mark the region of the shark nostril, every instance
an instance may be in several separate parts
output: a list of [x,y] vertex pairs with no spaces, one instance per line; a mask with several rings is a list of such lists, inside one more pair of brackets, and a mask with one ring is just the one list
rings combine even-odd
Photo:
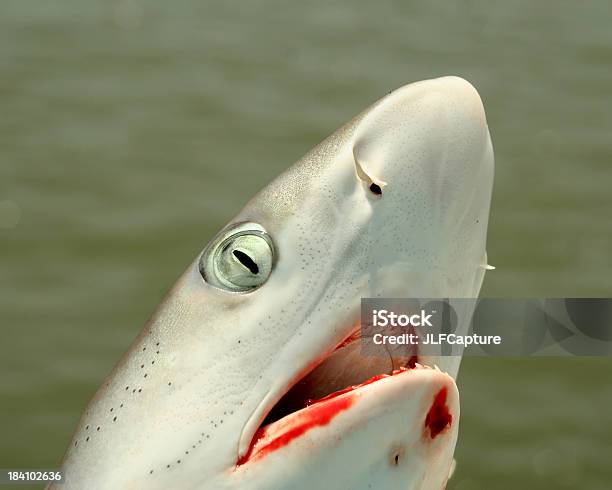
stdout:
[[360,180],[366,184],[371,193],[377,196],[382,196],[382,189],[387,183],[383,181],[370,175],[357,159],[355,157],[355,167],[357,175]]
[[377,184],[373,182],[372,182],[369,187],[370,191],[374,194],[380,196],[382,195],[382,187]]

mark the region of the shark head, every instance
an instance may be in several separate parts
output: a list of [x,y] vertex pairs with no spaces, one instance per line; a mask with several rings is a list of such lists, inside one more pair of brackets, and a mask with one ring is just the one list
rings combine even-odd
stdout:
[[358,331],[361,297],[477,297],[486,267],[485,243],[493,175],[493,153],[482,103],[475,89],[461,78],[447,77],[407,85],[387,95],[326,139],[254,197],[238,215],[208,243],[182,275],[85,410],[63,460],[64,488],[306,489],[316,483],[325,488],[442,488],[448,475],[457,435],[459,404],[454,380],[460,359],[448,357],[424,360],[449,373],[419,365],[414,357],[366,359],[359,353]]

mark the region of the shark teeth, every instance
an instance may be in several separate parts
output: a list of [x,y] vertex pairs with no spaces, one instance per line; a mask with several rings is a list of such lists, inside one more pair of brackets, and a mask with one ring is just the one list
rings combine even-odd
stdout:
[[[416,363],[415,363],[413,368],[412,369],[427,369],[436,371],[446,375],[450,377],[450,375],[445,371],[441,370],[439,366],[436,363],[432,366],[426,364]],[[402,371],[406,371],[411,369],[410,368],[406,368],[402,367],[397,370],[394,370],[392,374],[396,374]]]

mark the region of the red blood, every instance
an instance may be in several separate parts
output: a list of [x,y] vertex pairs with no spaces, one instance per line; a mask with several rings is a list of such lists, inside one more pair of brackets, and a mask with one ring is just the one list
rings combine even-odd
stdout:
[[265,438],[268,427],[260,428],[255,435],[248,451],[243,457],[238,460],[237,467],[252,459],[263,457],[270,452],[285,446],[295,439],[314,427],[327,425],[334,417],[351,406],[354,401],[352,395],[331,400],[327,403],[306,409],[294,417],[297,419],[288,430],[260,445],[260,441]]
[[452,417],[446,404],[447,394],[447,388],[445,387],[440,390],[436,395],[430,408],[426,416],[425,425],[430,431],[431,438],[433,439],[452,423]]

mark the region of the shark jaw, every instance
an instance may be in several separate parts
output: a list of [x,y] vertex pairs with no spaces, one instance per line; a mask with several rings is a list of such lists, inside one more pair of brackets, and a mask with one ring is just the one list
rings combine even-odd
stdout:
[[[403,368],[371,378],[360,384],[329,395],[258,430],[248,451],[226,477],[239,488],[260,489],[308,488],[390,488],[408,488],[437,489],[444,488],[453,466],[453,454],[458,432],[459,406],[458,393],[453,378],[438,369],[416,363],[413,368]],[[269,468],[284,465],[289,469],[289,475],[280,471],[271,472]]]
[[[334,392],[319,400],[308,400],[305,407],[289,414],[276,421],[261,427],[257,430],[246,453],[237,462],[237,467],[262,458],[268,454],[285,446],[312,429],[330,424],[334,418],[344,411],[348,410],[364,396],[377,396],[377,386],[371,386],[384,380],[388,384],[396,381],[387,379],[400,375],[404,376],[414,370],[433,369],[428,366],[417,363],[409,367],[401,367],[388,374],[382,374],[374,376],[359,384],[350,386],[342,390]],[[453,416],[447,404],[448,388],[443,386],[436,394],[426,414],[423,426],[423,437],[434,439],[445,431],[450,430],[453,420]],[[435,371],[441,372],[434,366]],[[452,378],[447,375],[451,383]]]

